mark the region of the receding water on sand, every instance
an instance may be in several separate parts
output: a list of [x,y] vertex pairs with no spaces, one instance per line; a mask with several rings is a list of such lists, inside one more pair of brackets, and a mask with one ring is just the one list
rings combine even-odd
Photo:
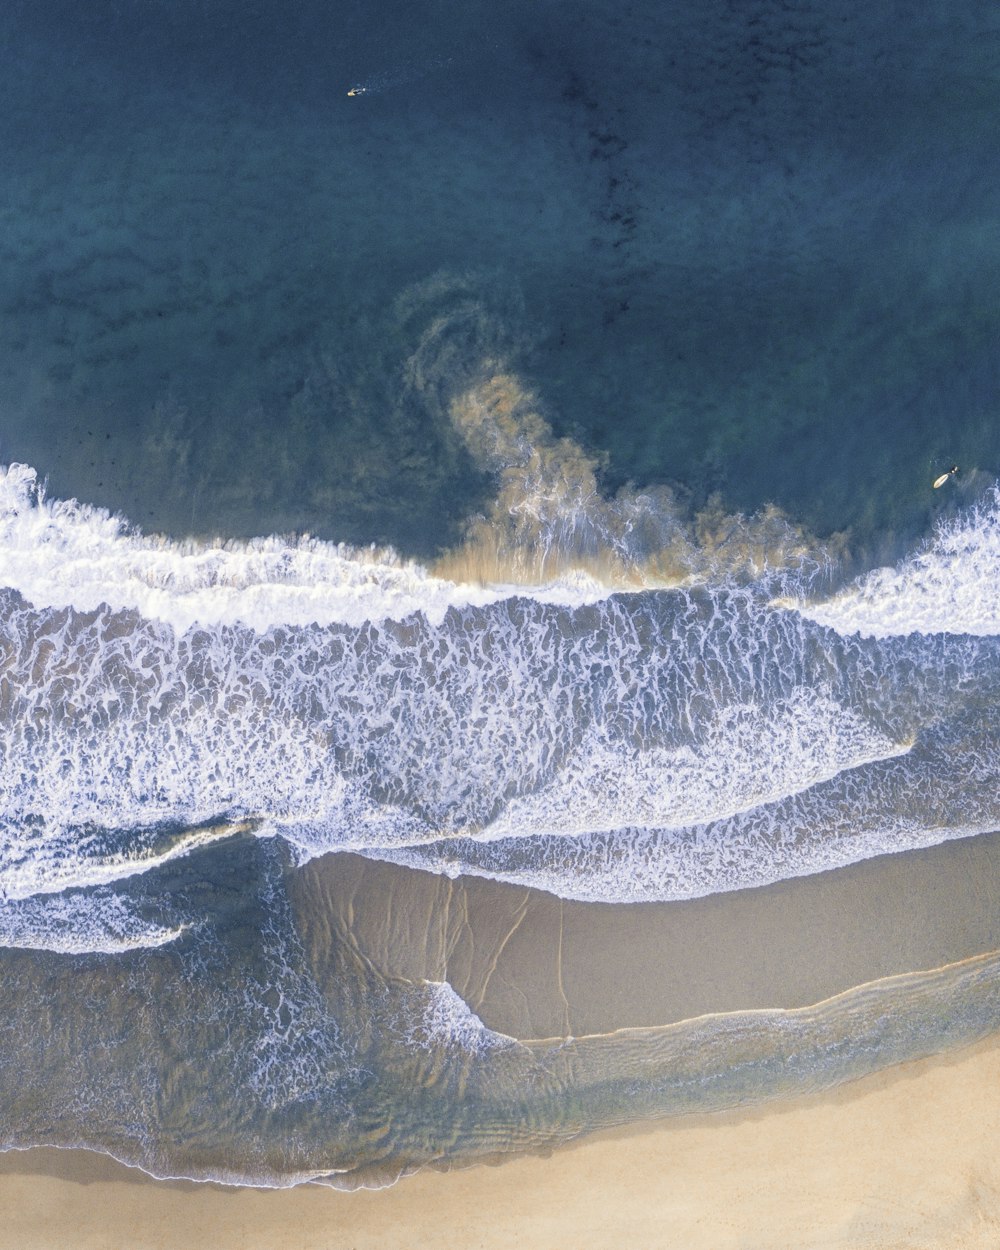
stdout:
[[[299,891],[290,912],[275,845],[246,840],[206,851],[159,872],[158,883],[136,878],[128,893],[138,910],[168,906],[198,919],[176,943],[106,957],[7,951],[1,956],[12,1009],[3,1023],[4,1114],[12,1147],[47,1141],[104,1151],[159,1176],[183,1176],[247,1184],[286,1185],[322,1175],[337,1185],[381,1183],[428,1161],[461,1163],[555,1145],[588,1130],[633,1119],[754,1104],[771,1097],[821,1089],[883,1066],[974,1040],[1000,1024],[995,955],[974,956],[940,970],[889,976],[808,1007],[735,1009],[662,1027],[628,1028],[574,1038],[522,1039],[486,1027],[446,982],[394,976],[379,956],[379,924],[341,928],[342,909],[310,910],[317,899]],[[34,1044],[41,1021],[55,1011],[66,1027],[49,1035],[42,1061]],[[396,880],[396,892],[370,891],[369,908],[405,901],[406,884]],[[335,858],[326,866],[327,879],[343,897]],[[529,961],[522,969],[528,993],[532,975]]]

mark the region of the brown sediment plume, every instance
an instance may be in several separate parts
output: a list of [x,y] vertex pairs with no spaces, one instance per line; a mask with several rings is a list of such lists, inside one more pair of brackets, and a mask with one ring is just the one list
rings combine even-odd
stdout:
[[495,477],[496,492],[484,512],[467,520],[464,540],[440,556],[431,568],[436,575],[464,583],[539,585],[575,573],[586,573],[603,587],[623,590],[672,585],[706,577],[754,578],[781,570],[828,571],[846,552],[846,534],[821,542],[793,524],[771,504],[749,517],[727,511],[721,499],[713,498],[697,513],[667,485],[626,486],[612,496],[602,491],[600,475],[608,457],[554,432],[543,403],[516,366],[529,344],[528,317],[520,297],[486,275],[440,273],[407,289],[394,303],[394,333],[410,339],[411,348],[403,371],[404,395],[454,436],[480,470]]
[[470,520],[465,542],[440,560],[435,571],[454,580],[514,581],[528,584],[545,581],[571,569],[581,569],[610,584],[642,581],[617,546],[618,535],[597,482],[598,463],[569,438],[557,438],[538,411],[535,400],[513,374],[496,372],[452,401],[450,417],[478,465],[497,476],[498,490],[487,515]]
[[602,493],[598,476],[603,462],[568,437],[556,437],[535,396],[515,374],[496,362],[484,364],[482,378],[449,401],[450,420],[478,466],[496,476],[498,490],[486,514],[470,519],[463,543],[440,557],[432,570],[438,575],[459,582],[539,584],[582,571],[603,586],[625,589],[676,585],[701,576],[757,577],[767,572],[794,569],[816,570],[833,565],[847,544],[843,535],[824,545],[794,527],[774,505],[750,518],[727,512],[717,497],[689,518],[673,493],[662,485],[641,491],[627,486],[611,498]]

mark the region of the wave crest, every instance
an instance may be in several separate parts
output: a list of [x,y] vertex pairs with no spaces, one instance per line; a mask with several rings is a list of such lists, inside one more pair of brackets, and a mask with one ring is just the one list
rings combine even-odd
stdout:
[[1000,490],[994,485],[981,501],[954,519],[941,523],[925,548],[896,567],[876,569],[830,599],[819,602],[794,601],[793,606],[802,614],[845,635],[856,634],[872,638],[939,633],[1000,636],[1000,596],[996,593],[1000,580]]

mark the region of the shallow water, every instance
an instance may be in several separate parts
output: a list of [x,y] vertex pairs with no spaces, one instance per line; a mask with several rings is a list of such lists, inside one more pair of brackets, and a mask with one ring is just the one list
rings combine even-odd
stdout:
[[384,974],[348,924],[318,948],[303,940],[324,918],[296,912],[296,882],[308,860],[348,851],[402,866],[511,884],[597,905],[670,902],[755,887],[995,830],[997,811],[997,440],[998,244],[994,109],[1000,27],[972,2],[933,16],[807,4],[612,6],[415,6],[14,3],[0,17],[3,95],[0,362],[0,936],[4,991],[0,1145],[88,1144],[155,1171],[273,1185],[336,1172],[343,1182],[551,1144],[605,1123],[746,1102],[817,1087],[984,1034],[999,1023],[993,958],[859,988],[814,1009],[733,1014],[579,1041],[512,1038],[486,1027],[449,984]]

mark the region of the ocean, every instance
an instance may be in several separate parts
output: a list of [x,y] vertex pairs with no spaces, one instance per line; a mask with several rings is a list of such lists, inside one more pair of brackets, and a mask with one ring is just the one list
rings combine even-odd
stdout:
[[[700,1006],[669,1013],[641,994],[589,1014],[566,982],[570,924],[611,934],[578,977],[628,981],[634,959],[666,979],[678,953],[622,938],[638,915],[683,925],[695,900],[792,899],[795,883],[990,835],[1000,827],[1000,429],[1000,193],[997,182],[1000,19],[979,0],[940,6],[780,2],[362,4],[300,0],[8,0],[1,15],[0,250],[0,1149],[81,1145],[162,1176],[259,1186],[385,1184],[420,1166],[452,1167],[551,1147],[601,1127],[812,1092],[1000,1029],[1000,942],[970,937],[960,959],[898,951],[880,972],[812,997],[679,985]],[[875,903],[865,923],[891,948],[892,921]],[[760,949],[768,965],[818,956],[805,950]]]

